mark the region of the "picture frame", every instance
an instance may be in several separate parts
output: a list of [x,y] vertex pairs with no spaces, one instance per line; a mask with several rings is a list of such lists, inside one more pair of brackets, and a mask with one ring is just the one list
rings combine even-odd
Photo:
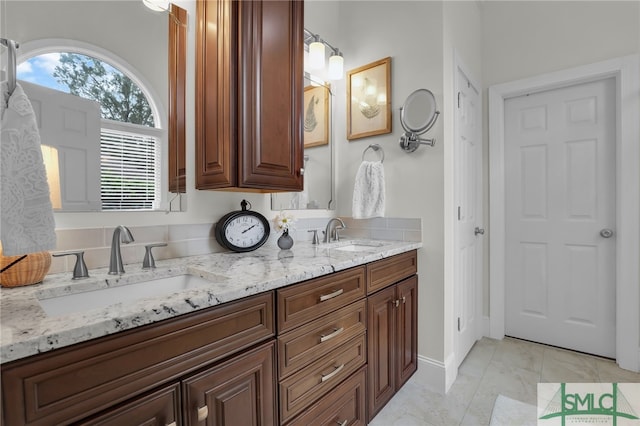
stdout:
[[330,144],[329,143],[329,87],[325,86],[315,86],[311,85],[304,88],[304,115],[303,124],[304,148],[326,145]]
[[391,57],[387,57],[347,72],[347,139],[352,140],[382,134],[391,133],[392,129],[391,110]]

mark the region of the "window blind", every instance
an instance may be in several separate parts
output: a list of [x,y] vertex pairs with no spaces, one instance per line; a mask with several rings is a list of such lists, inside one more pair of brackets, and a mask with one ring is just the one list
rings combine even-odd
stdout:
[[158,150],[159,139],[151,136],[103,128],[101,130],[101,197],[103,210],[150,210],[158,208],[160,199],[160,168]]

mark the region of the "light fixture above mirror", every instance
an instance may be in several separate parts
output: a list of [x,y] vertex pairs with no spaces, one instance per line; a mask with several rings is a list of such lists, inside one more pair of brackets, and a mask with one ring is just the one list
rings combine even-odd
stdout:
[[328,78],[331,80],[338,80],[342,79],[344,72],[344,60],[342,54],[338,48],[331,45],[325,40],[321,38],[319,34],[315,34],[306,28],[304,30],[304,41],[305,45],[308,49],[309,54],[308,59],[308,64],[309,70],[314,71],[320,70],[325,68],[326,60],[325,46],[329,48],[331,53],[329,59]]

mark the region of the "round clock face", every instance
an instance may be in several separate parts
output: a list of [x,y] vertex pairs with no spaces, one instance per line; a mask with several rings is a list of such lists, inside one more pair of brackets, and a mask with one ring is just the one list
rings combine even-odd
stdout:
[[231,245],[245,249],[250,248],[261,242],[265,236],[266,232],[265,226],[259,218],[251,215],[242,215],[234,218],[229,221],[224,231],[225,238]]
[[269,223],[264,216],[257,212],[248,210],[230,212],[222,217],[216,225],[215,234],[217,241],[225,247],[233,251],[240,252],[246,252],[254,250],[260,247],[267,241],[270,231]]

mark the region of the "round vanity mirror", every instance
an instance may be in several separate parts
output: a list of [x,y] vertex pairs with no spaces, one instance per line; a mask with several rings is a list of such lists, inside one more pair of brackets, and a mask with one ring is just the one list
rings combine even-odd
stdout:
[[402,125],[406,132],[420,134],[427,131],[435,122],[438,112],[435,98],[432,92],[426,89],[417,89],[408,96],[400,112],[400,120]]
[[417,89],[409,95],[400,110],[400,122],[405,131],[400,140],[400,145],[403,150],[407,152],[413,152],[421,145],[435,146],[435,139],[423,139],[418,136],[429,130],[435,123],[439,114],[435,98],[432,92],[426,89]]

